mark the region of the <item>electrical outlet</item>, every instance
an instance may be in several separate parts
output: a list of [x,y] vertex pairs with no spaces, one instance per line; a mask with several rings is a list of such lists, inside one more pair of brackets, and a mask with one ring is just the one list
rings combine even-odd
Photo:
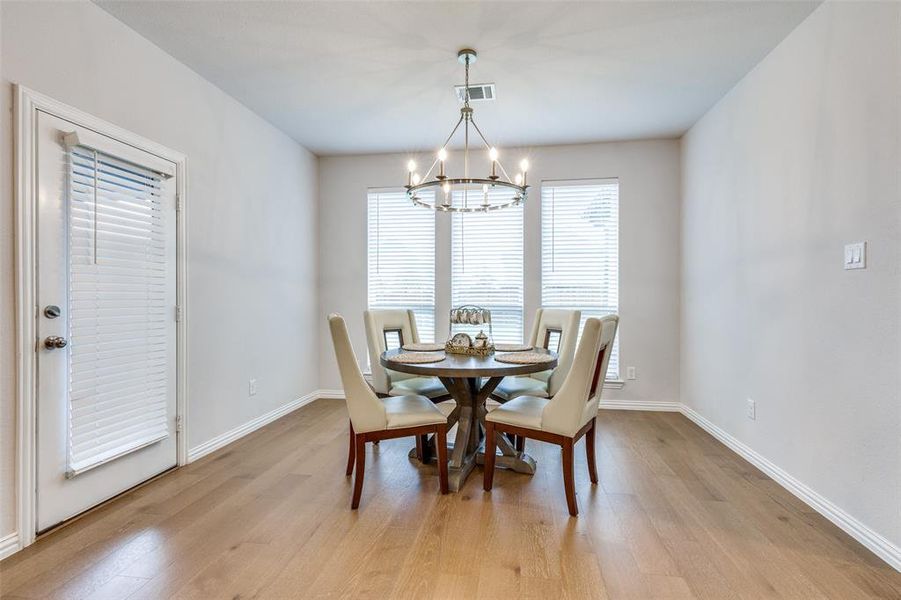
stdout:
[[256,395],[257,391],[257,381],[254,377],[249,380],[248,386],[248,390],[249,396],[252,396]]
[[628,366],[630,367],[627,367],[627,379],[630,380],[636,380],[637,376],[636,375],[636,367],[632,366]]
[[756,420],[756,402],[752,399],[748,398],[747,400],[746,413],[748,418],[752,420]]

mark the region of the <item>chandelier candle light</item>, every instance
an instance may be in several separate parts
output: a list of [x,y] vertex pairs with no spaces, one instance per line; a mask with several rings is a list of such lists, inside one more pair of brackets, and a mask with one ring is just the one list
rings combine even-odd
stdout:
[[[459,50],[458,59],[465,67],[464,105],[460,110],[460,117],[447,139],[438,151],[436,158],[423,178],[416,171],[416,164],[412,160],[408,162],[407,194],[414,205],[445,212],[486,212],[519,205],[525,201],[528,187],[527,183],[528,161],[523,159],[520,164],[521,171],[511,180],[499,159],[498,150],[487,141],[475,121],[469,102],[469,66],[476,61],[477,53],[471,49]],[[490,174],[485,178],[471,177],[470,172],[470,125],[481,140],[490,160]],[[448,160],[448,145],[463,124],[463,177],[447,177],[446,164]],[[425,195],[426,199],[419,195],[420,190],[440,188],[441,193]],[[433,179],[429,179],[437,165],[438,169]],[[502,190],[509,193],[488,193],[497,190]]]

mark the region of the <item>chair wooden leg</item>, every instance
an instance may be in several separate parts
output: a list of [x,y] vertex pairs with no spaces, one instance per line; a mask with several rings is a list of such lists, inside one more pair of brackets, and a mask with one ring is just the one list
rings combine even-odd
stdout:
[[437,428],[435,439],[438,465],[440,494],[448,494],[448,473],[447,450],[446,435],[447,429],[446,425],[440,424]]
[[349,424],[349,442],[348,457],[346,469],[346,476],[350,476],[353,471],[355,459],[355,435],[352,423],[351,421]]
[[569,439],[562,443],[562,461],[564,484],[569,514],[577,517],[578,513],[574,487],[574,471],[573,440]]
[[596,441],[596,418],[594,418],[590,428],[586,434],[586,452],[590,479],[592,484],[598,484],[598,477],[596,463],[595,447]]
[[524,452],[526,437],[519,435],[516,436],[515,450],[519,452]]
[[365,437],[358,433],[355,437],[356,463],[356,467],[352,505],[352,509],[357,509],[359,505],[361,496],[363,483],[365,472]]
[[429,462],[431,457],[430,448],[428,441],[428,434],[424,434],[419,436],[419,441],[417,445],[419,447],[421,447],[421,463],[426,464]]
[[493,485],[493,479],[495,467],[496,447],[495,430],[494,423],[487,421],[485,425],[486,429],[484,470],[483,481],[483,490],[490,491]]
[[417,460],[421,463],[424,462],[423,445],[421,436],[417,435],[415,438],[415,448]]

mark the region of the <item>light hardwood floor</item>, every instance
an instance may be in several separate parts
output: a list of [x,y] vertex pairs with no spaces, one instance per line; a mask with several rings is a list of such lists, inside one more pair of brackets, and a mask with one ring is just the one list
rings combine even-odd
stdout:
[[479,468],[460,493],[439,497],[435,467],[420,467],[406,456],[414,440],[390,440],[368,451],[366,479],[360,511],[350,511],[351,480],[344,477],[348,417],[342,401],[320,399],[220,451],[119,498],[0,563],[0,589],[4,598],[135,599],[188,598],[214,599],[355,597],[364,598],[751,598],[901,598],[901,575],[679,414],[601,411],[598,436],[600,485],[589,485],[583,442],[577,445],[576,483],[581,516],[568,517],[557,448],[529,440],[528,449],[538,460],[538,473],[532,477],[498,470],[492,494],[483,493]]

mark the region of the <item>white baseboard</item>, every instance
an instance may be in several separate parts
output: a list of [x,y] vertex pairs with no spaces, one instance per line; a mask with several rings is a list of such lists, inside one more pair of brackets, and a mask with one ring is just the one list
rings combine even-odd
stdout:
[[193,462],[239,439],[289,413],[306,405],[319,398],[324,397],[319,389],[302,397],[296,399],[222,434],[215,437],[199,445],[189,449],[188,454],[188,463]]
[[677,402],[661,401],[637,401],[627,400],[605,399],[602,398],[599,404],[599,409],[606,410],[625,410],[648,411],[671,412],[679,412],[681,408],[681,404]]
[[783,487],[848,534],[895,569],[901,572],[901,549],[884,537],[871,529],[814,490],[707,419],[688,406],[682,404],[680,408],[684,415],[740,456],[758,468]]
[[321,389],[317,390],[318,398],[327,399],[344,399],[345,397],[344,391],[341,389]]
[[21,549],[19,541],[19,537],[17,532],[15,532],[0,538],[0,560],[1,560],[13,554]]

